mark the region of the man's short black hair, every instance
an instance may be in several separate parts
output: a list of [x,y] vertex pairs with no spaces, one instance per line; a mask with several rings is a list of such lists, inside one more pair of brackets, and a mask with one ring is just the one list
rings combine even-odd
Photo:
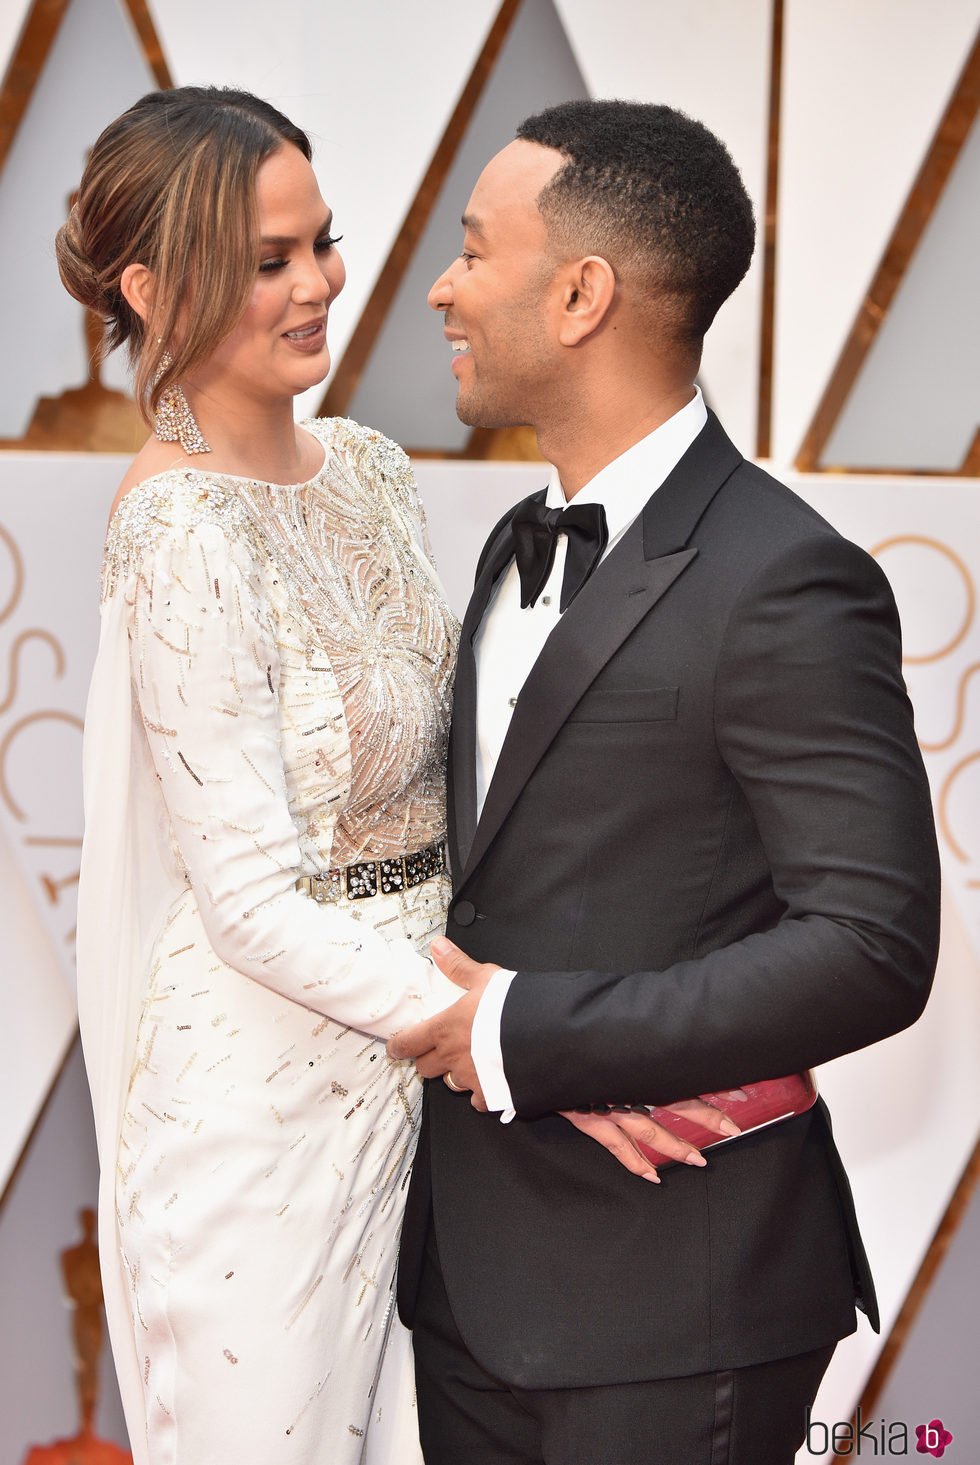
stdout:
[[738,171],[725,146],[705,126],[670,106],[615,100],[586,100],[561,103],[525,120],[517,130],[517,138],[557,150],[567,160],[536,200],[556,246],[573,254],[599,254],[656,309],[665,328],[687,344],[697,347],[716,313],[746,273],[754,249],[755,228],[752,206]]

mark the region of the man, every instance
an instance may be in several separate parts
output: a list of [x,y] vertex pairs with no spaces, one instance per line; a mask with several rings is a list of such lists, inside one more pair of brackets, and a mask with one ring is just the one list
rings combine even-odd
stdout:
[[[447,942],[434,944],[440,966],[471,989],[448,1012],[391,1040],[429,1079],[424,1127],[404,1232],[400,1284],[402,1314],[415,1328],[421,1432],[428,1465],[513,1461],[581,1465],[789,1465],[835,1341],[854,1329],[854,1299],[876,1320],[875,1296],[824,1106],[709,1150],[705,1168],[676,1165],[645,1186],[555,1112],[593,1103],[665,1102],[803,1070],[884,1037],[917,1019],[927,997],[937,948],[938,870],[930,802],[901,674],[899,630],[891,594],[877,566],[780,484],[740,457],[694,388],[704,330],[747,269],[753,246],[752,210],[729,154],[704,127],[665,106],[576,101],[529,119],[480,177],[464,215],[464,249],[430,293],[455,349],[459,417],[475,425],[531,424],[555,472],[550,488],[498,524],[484,553],[462,635],[451,754],[450,836],[455,888]],[[481,1111],[515,1108],[513,1124]]]

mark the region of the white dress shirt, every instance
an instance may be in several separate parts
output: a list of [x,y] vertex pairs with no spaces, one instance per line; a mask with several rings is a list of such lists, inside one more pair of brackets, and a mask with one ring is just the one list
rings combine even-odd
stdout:
[[[568,537],[559,533],[551,574],[534,606],[520,608],[520,577],[514,560],[498,581],[473,642],[477,680],[476,747],[478,816],[481,812],[517,700],[531,669],[560,617],[559,603]],[[602,559],[612,550],[700,433],[708,417],[700,389],[696,388],[694,398],[664,423],[605,467],[574,496],[574,503],[602,503],[606,512],[608,540]],[[512,1095],[503,1068],[500,1037],[501,1011],[515,971],[501,971],[493,976],[480,1001],[472,1028],[471,1051],[488,1109],[502,1112],[504,1122],[513,1117]],[[545,501],[548,508],[565,507],[566,500],[557,471],[553,467]]]

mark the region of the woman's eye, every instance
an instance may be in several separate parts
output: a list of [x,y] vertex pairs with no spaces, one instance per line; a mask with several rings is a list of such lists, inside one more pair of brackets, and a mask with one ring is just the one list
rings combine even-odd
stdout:
[[[290,261],[284,257],[279,256],[260,261],[259,268],[259,273],[275,273],[285,268]],[[325,235],[314,242],[313,249],[315,254],[320,255],[328,253],[340,240],[344,236],[337,236]]]

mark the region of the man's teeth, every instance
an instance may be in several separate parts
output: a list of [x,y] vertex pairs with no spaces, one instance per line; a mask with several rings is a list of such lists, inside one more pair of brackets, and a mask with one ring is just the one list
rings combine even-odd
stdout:
[[459,353],[467,351],[470,349],[468,340],[457,340],[452,342],[452,349],[454,353]]

